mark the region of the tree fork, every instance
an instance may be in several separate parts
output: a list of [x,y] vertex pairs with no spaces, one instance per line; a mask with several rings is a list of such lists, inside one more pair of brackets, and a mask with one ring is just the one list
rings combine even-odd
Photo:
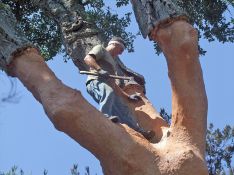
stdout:
[[[30,49],[25,51],[23,55],[14,58],[12,64],[10,65],[11,75],[17,76],[42,104],[48,116],[57,129],[64,132],[90,151],[100,160],[105,174],[134,174],[138,175],[147,174],[187,174],[188,170],[192,174],[207,174],[207,170],[205,164],[202,154],[194,142],[189,142],[190,136],[183,132],[177,132],[178,128],[173,129],[157,144],[151,144],[142,137],[141,135],[124,125],[116,125],[105,119],[100,112],[93,107],[84,99],[80,93],[62,84],[49,69],[44,62],[42,58],[35,49]],[[142,166],[142,160],[146,163]],[[110,159],[110,154],[112,155]]]
[[20,55],[16,54],[13,59],[10,59],[8,70],[10,75],[18,77],[22,82],[32,93],[35,97],[43,106],[45,111],[52,122],[57,129],[64,132],[76,141],[93,153],[100,161],[105,174],[126,175],[130,174],[139,175],[153,175],[157,174],[166,175],[184,175],[188,174],[195,175],[204,175],[208,174],[204,157],[205,137],[204,139],[206,125],[207,102],[200,64],[198,59],[197,38],[197,34],[191,25],[184,21],[175,21],[164,28],[151,31],[151,39],[158,41],[166,56],[173,93],[172,106],[172,124],[159,142],[155,144],[150,143],[140,134],[125,125],[115,124],[104,118],[102,114],[92,106],[82,97],[81,93],[64,85],[55,76],[53,72],[49,69],[36,49],[30,48],[24,50]]

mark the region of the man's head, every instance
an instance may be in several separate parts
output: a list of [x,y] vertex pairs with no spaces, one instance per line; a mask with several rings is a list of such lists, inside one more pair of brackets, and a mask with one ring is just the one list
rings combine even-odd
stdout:
[[107,48],[107,49],[111,54],[114,58],[115,57],[121,54],[122,54],[123,50],[124,52],[125,47],[125,43],[123,39],[119,37],[113,37],[109,42]]

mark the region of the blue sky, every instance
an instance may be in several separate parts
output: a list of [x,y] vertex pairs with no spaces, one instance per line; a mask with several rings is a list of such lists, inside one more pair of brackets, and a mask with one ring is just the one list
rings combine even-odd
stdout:
[[[49,175],[61,175],[70,174],[70,169],[74,163],[79,163],[79,169],[83,172],[85,166],[90,166],[92,174],[96,173],[100,175],[102,172],[98,161],[89,152],[63,133],[56,130],[55,129],[45,114],[42,107],[17,79],[17,91],[20,98],[19,103],[15,104],[0,104],[0,146],[0,170],[5,172],[15,165],[24,170],[26,174],[38,175],[43,173],[44,168],[48,170]],[[208,115],[208,122],[214,123],[215,127],[221,128],[228,124],[234,126],[234,118],[232,110],[234,106],[234,77],[233,79],[234,71],[233,67],[234,63],[233,51],[234,49],[234,44],[223,44],[216,42],[211,43],[201,40],[200,44],[208,53],[204,56],[200,57],[209,104]],[[159,56],[155,55],[152,42],[142,39],[142,37],[138,37],[135,42],[135,53],[130,53],[124,52],[121,58],[127,66],[144,75],[146,80],[146,88],[148,97],[157,109],[164,108],[170,113],[171,111],[171,94],[170,83],[167,74],[167,66],[163,55]],[[87,100],[94,105],[97,106],[87,93],[84,84],[86,76],[79,74],[77,69],[71,61],[65,64],[60,54],[47,63],[63,83],[73,88],[80,90]],[[9,87],[8,79],[0,72],[0,87],[1,85],[0,95],[6,94]],[[137,31],[138,27],[134,20],[129,30],[133,31]]]

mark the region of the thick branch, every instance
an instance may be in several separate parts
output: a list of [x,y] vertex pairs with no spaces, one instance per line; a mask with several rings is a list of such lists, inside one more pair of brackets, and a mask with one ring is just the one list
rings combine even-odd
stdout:
[[207,118],[207,100],[204,83],[203,81],[202,72],[198,57],[198,41],[197,32],[191,25],[184,21],[176,21],[169,27],[164,28],[160,29],[157,33],[152,32],[153,35],[151,36],[154,40],[158,42],[166,57],[168,66],[169,73],[169,77],[171,81],[172,89],[172,126],[173,132],[178,133],[184,132],[188,134],[186,138],[188,142],[191,142],[198,146],[204,156],[205,148],[206,120]]
[[[149,36],[149,38],[157,42],[160,46],[166,58],[168,66],[169,76],[172,88],[172,124],[170,129],[168,132],[166,142],[169,144],[181,143],[189,145],[193,145],[193,150],[196,156],[200,159],[204,161],[205,153],[205,138],[206,130],[207,108],[207,99],[202,74],[202,72],[198,57],[198,39],[197,32],[191,25],[187,23],[188,19],[185,12],[176,4],[176,1],[168,0],[158,0],[154,1],[146,0],[131,0],[135,14],[140,30],[144,37]],[[164,142],[164,138],[160,144],[160,145]]]
[[[28,89],[43,106],[46,113],[51,121],[57,129],[64,132],[90,151],[100,160],[105,172],[108,174],[116,174],[117,171],[120,174],[128,174],[127,172],[134,174],[148,174],[147,170],[157,172],[157,168],[154,163],[155,158],[153,152],[153,148],[148,141],[144,139],[144,137],[126,126],[123,126],[119,124],[115,124],[105,118],[102,113],[99,112],[84,99],[80,92],[63,85],[61,81],[57,79],[52,71],[47,67],[42,58],[35,49],[27,49],[24,54],[14,59],[13,63],[10,65],[11,75],[18,77]],[[136,167],[141,161],[142,157],[151,169],[146,169],[142,167],[138,169]]]
[[150,141],[156,143],[160,141],[163,136],[164,135],[165,135],[167,130],[169,127],[169,126],[166,122],[160,115],[156,110],[151,103],[147,98],[143,92],[144,90],[141,85],[136,84],[132,84],[125,87],[124,90],[128,95],[133,94],[137,92],[140,93],[140,99],[137,101],[129,101],[129,99],[126,99],[127,103],[134,113],[137,120],[141,127],[142,126],[144,129],[149,130],[153,130],[155,133],[155,138],[152,140]]

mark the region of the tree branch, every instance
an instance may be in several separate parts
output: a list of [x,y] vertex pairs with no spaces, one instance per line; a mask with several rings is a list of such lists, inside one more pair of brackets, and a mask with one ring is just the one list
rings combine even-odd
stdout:
[[[112,173],[118,169],[118,171],[126,171],[126,166],[123,166],[124,163],[131,164],[137,164],[140,159],[139,153],[141,152],[145,154],[152,154],[153,148],[147,140],[143,136],[125,125],[115,124],[105,118],[102,113],[88,103],[83,97],[79,91],[70,88],[62,84],[62,82],[56,78],[54,74],[47,66],[44,62],[42,57],[38,53],[36,49],[26,49],[23,55],[16,57],[10,66],[10,74],[19,78],[26,87],[43,106],[46,113],[51,121],[57,129],[67,134],[72,138],[90,151],[99,159],[106,169],[105,171],[111,171]],[[145,161],[152,161],[153,156],[148,157]],[[110,154],[113,159],[110,162]],[[128,157],[130,153],[132,157]]]
[[206,120],[207,118],[207,100],[203,78],[200,63],[198,58],[199,54],[198,49],[198,40],[197,32],[191,25],[184,21],[175,21],[168,27],[159,29],[158,32],[152,32],[152,38],[159,43],[160,46],[163,51],[166,58],[169,72],[169,77],[171,81],[172,91],[172,123],[171,128],[180,134],[183,133],[189,134],[189,138],[185,137],[188,139],[192,139],[194,143],[198,145],[199,148],[204,154],[205,150]]

